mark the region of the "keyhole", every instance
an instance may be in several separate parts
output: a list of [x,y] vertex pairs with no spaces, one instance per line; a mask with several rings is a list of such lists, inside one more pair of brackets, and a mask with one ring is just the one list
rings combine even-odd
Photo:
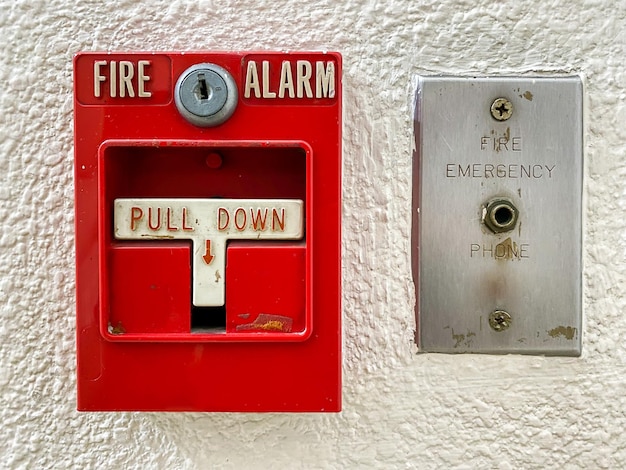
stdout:
[[206,80],[204,74],[200,73],[199,75],[198,73],[198,80],[200,96],[200,100],[207,100],[208,98],[208,88],[206,82]]

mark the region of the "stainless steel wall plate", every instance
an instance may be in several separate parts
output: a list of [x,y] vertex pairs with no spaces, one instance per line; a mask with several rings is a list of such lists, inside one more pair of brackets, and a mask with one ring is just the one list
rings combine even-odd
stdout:
[[419,76],[416,92],[413,218],[413,272],[417,295],[417,342],[420,352],[516,353],[577,356],[581,354],[582,279],[583,86],[580,77],[536,78],[496,78]]

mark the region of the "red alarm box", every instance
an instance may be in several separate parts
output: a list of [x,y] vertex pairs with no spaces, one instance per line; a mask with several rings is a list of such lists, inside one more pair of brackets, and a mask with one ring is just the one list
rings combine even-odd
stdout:
[[306,52],[290,53],[197,53],[79,53],[74,60],[76,249],[77,257],[77,357],[78,409],[84,411],[341,411],[341,235],[341,56],[337,53]]

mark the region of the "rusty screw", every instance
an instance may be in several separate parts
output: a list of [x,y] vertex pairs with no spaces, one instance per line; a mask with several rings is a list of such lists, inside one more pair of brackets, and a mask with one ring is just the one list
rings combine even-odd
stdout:
[[504,98],[497,98],[492,102],[490,110],[493,118],[499,121],[504,121],[508,120],[511,116],[513,111],[513,105],[508,99]]
[[505,330],[509,328],[512,322],[512,318],[508,312],[501,310],[496,310],[489,315],[489,324],[492,329],[499,332]]

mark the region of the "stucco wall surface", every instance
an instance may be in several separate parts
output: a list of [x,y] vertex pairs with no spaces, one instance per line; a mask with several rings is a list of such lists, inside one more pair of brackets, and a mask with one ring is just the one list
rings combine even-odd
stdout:
[[[626,3],[622,0],[557,1],[419,0],[249,0],[76,2],[69,0],[0,0],[0,29],[3,47],[0,64],[0,468],[275,468],[625,468],[626,464],[626,125]],[[344,200],[343,231],[344,411],[337,415],[76,413],[73,212],[72,55],[79,50],[203,50],[293,49],[338,50],[344,55]],[[583,356],[579,358],[417,354],[413,340],[415,299],[410,268],[410,233],[413,76],[420,72],[443,73],[525,74],[537,71],[582,73],[586,82],[586,139]]]

